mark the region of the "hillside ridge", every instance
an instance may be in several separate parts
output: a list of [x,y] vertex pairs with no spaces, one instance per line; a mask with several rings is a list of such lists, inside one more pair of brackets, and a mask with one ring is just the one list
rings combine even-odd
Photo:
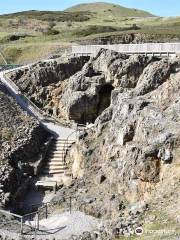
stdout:
[[134,16],[135,17],[149,17],[154,16],[154,15],[146,11],[138,9],[133,8],[129,8],[122,6],[118,4],[115,4],[103,2],[97,2],[93,3],[86,3],[75,5],[71,7],[64,10],[66,12],[83,11],[87,11],[97,13],[102,13],[107,14],[107,12],[110,12],[116,15],[118,14],[123,16],[124,17]]

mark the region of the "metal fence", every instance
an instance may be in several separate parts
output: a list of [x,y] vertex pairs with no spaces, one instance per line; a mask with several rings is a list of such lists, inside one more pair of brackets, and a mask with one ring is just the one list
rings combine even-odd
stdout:
[[42,219],[46,219],[51,215],[53,211],[58,211],[59,214],[67,211],[72,212],[72,198],[70,197],[66,199],[65,203],[62,199],[58,201],[52,201],[47,203],[36,205],[32,205],[32,209],[37,209],[37,210],[30,213],[24,215],[20,215],[7,211],[0,209],[1,220],[0,221],[0,236],[2,231],[10,234],[21,235],[37,235],[38,233],[43,231],[43,229],[41,229],[40,222]]
[[[19,102],[21,106],[23,105],[26,111],[28,109],[31,114],[32,114],[40,121],[44,120],[45,121],[51,121],[55,123],[60,126],[64,126],[63,123],[61,123],[59,119],[55,117],[50,115],[42,110],[38,107],[27,97],[23,94],[21,90],[7,75],[8,72],[7,71],[4,75],[4,79],[1,79],[1,80],[8,89],[9,90],[11,95],[13,94],[13,95]],[[17,69],[13,69],[14,71]]]
[[180,43],[146,43],[142,44],[124,44],[104,45],[80,45],[72,46],[72,55],[94,55],[102,48],[111,50],[122,53],[133,54],[159,54],[165,55],[178,54],[180,53]]

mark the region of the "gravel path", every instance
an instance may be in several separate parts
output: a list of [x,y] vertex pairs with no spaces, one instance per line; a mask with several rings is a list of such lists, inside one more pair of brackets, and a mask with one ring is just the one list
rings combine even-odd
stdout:
[[11,70],[0,72],[0,81],[2,81],[8,89],[10,93],[16,100],[19,105],[32,116],[38,118],[42,126],[44,126],[49,132],[53,133],[56,137],[61,137],[59,138],[65,139],[69,138],[69,140],[75,140],[76,138],[76,134],[74,129],[67,128],[54,123],[53,118],[52,121],[42,120],[42,116],[41,115],[38,111],[29,101],[28,105],[24,100],[19,94],[19,89],[12,81],[8,80],[4,77],[6,73],[19,69],[22,69],[26,67],[30,67],[29,66],[28,64],[27,66],[25,66]]
[[41,124],[48,130],[58,137],[63,138],[61,139],[66,139],[68,138],[70,140],[75,140],[76,138],[76,131],[73,129],[61,126],[56,124],[52,122],[45,121],[41,121]]
[[[98,219],[92,217],[84,214],[84,213],[77,211],[73,211],[70,215],[70,212],[66,212],[61,214],[55,214],[51,216],[47,219],[44,219],[40,221],[40,225],[38,233],[37,239],[46,239],[50,240],[55,238],[58,237],[58,239],[67,239],[71,237],[73,235],[80,235],[84,232],[87,231],[91,231],[96,230],[99,224]],[[26,222],[26,224],[33,227],[35,224],[34,220],[33,222]]]

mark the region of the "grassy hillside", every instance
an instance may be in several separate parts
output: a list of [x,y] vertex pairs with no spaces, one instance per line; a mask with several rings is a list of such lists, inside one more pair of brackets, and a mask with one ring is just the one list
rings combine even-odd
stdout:
[[122,6],[114,4],[99,2],[96,3],[82,4],[80,4],[75,6],[67,9],[64,11],[71,12],[77,12],[79,11],[84,12],[88,11],[89,12],[94,13],[98,16],[99,16],[110,19],[122,17],[152,17],[153,15],[145,11],[140,10],[136,9],[126,8]]
[[[96,3],[94,4],[81,4],[66,10],[65,12],[59,11],[54,12],[48,11],[29,11],[3,15],[0,16],[0,48],[6,57],[9,63],[18,63],[22,64],[48,57],[49,55],[58,54],[74,42],[84,41],[84,43],[93,41],[97,39],[116,39],[117,44],[125,34],[139,34],[143,36],[145,35],[148,41],[160,41],[165,40],[169,41],[172,39],[178,41],[180,38],[180,17],[170,18],[154,17],[149,13],[139,10],[125,8],[117,5],[100,3]],[[2,59],[0,57],[0,63],[2,63]]]

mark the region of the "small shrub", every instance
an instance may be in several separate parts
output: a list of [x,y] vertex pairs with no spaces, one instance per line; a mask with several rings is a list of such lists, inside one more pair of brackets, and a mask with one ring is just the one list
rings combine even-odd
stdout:
[[7,36],[6,36],[0,40],[0,43],[12,42],[15,41],[26,38],[27,37],[31,35],[23,34],[11,34]]
[[53,21],[49,22],[49,28],[51,29],[55,27],[56,25],[57,24]]
[[72,22],[70,21],[67,22],[67,27],[70,27],[68,28],[72,27]]
[[108,26],[103,26],[91,25],[93,26],[89,26],[85,29],[82,29],[78,31],[76,31],[78,30],[74,31],[74,35],[83,37],[93,34],[103,33],[108,32],[114,32],[118,30],[119,29],[114,27]]
[[60,32],[57,30],[53,29],[49,29],[45,31],[42,33],[45,35],[58,35]]

